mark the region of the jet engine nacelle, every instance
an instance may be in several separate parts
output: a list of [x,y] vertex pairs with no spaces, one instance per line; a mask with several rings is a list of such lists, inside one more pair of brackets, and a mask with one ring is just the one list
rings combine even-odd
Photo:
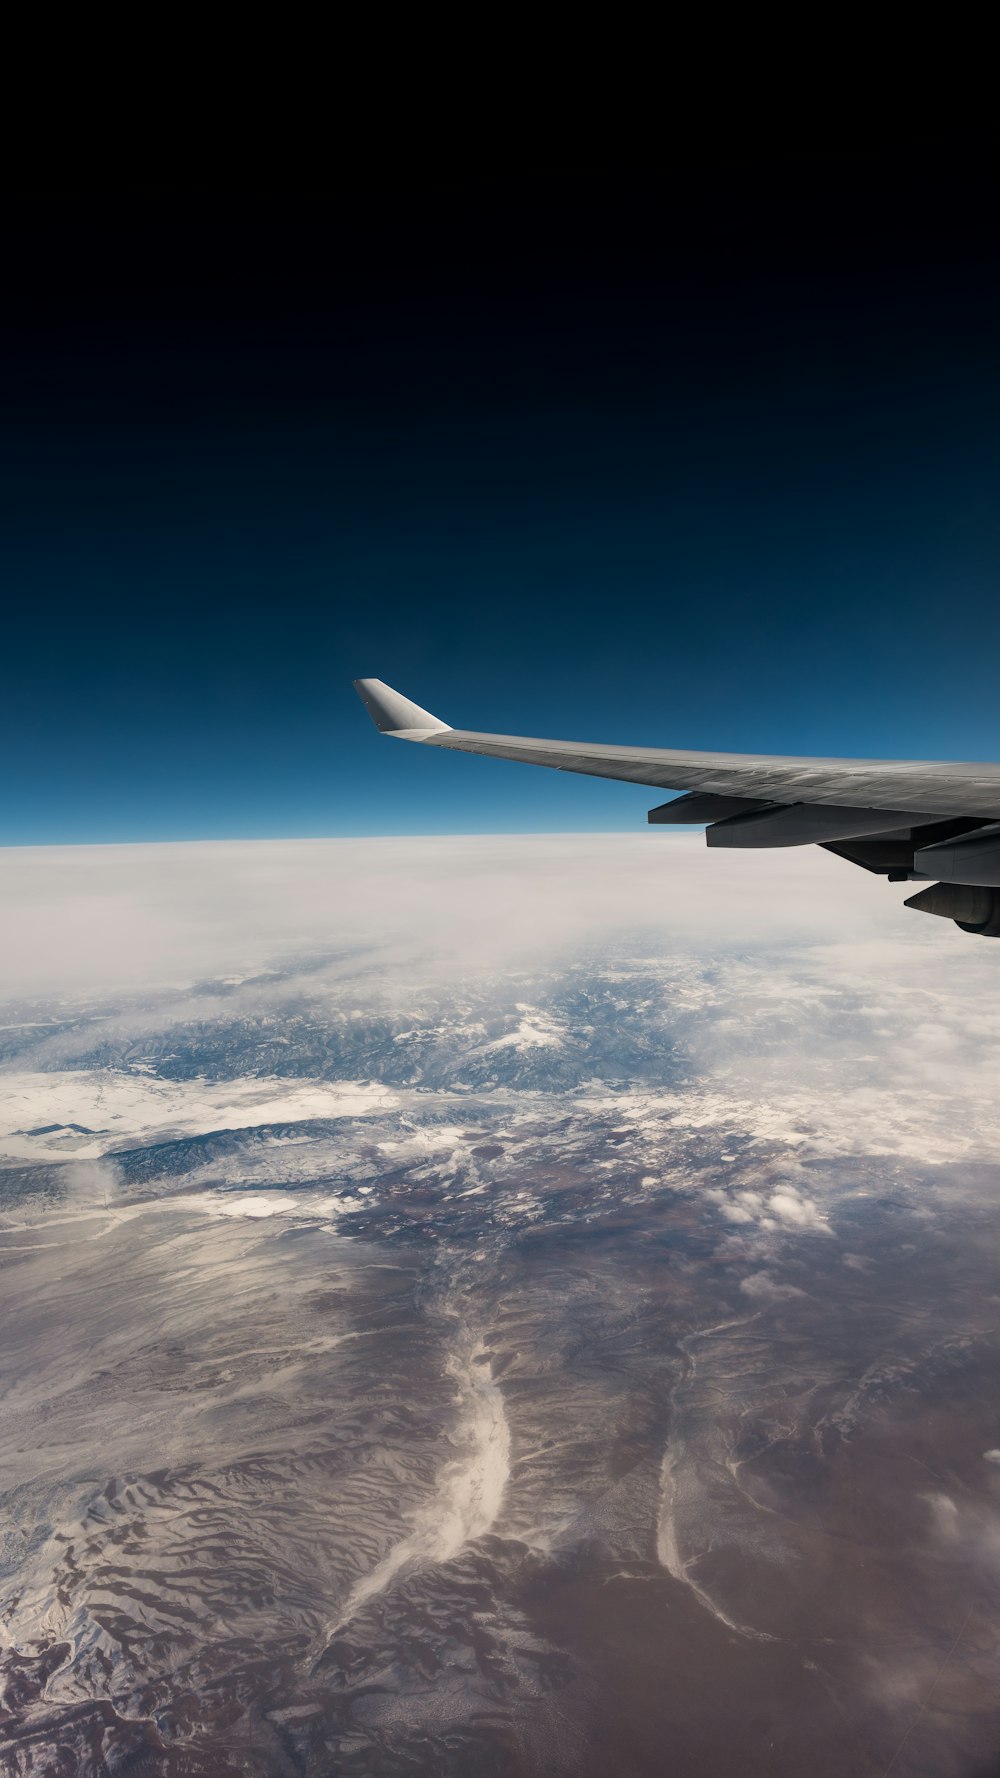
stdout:
[[981,935],[1000,937],[1000,888],[953,883],[936,883],[907,899],[906,907],[951,919],[964,931]]

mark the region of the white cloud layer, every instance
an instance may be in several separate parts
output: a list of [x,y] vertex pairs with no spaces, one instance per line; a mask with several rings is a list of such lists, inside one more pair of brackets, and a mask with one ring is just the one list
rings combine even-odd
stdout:
[[655,932],[679,948],[709,944],[728,950],[778,943],[841,945],[879,976],[890,958],[961,955],[963,940],[951,925],[900,910],[902,893],[815,850],[710,855],[701,835],[650,833],[632,835],[351,840],[7,849],[0,852],[0,980],[5,994],[86,993],[185,985],[200,978],[267,967],[290,953],[323,947],[376,946],[398,955],[403,967],[506,963],[569,950],[630,931]]

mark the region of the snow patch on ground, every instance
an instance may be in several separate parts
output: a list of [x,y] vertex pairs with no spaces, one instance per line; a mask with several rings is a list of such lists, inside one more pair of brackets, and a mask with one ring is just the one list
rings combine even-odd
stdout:
[[[310,1119],[356,1117],[392,1109],[398,1101],[392,1090],[379,1084],[268,1077],[215,1082],[202,1078],[174,1082],[137,1073],[101,1069],[46,1073],[14,1072],[1,1076],[0,1161],[66,1159],[65,1125],[85,1125],[94,1135],[73,1142],[73,1159],[97,1158],[117,1147],[182,1136]],[[53,1125],[65,1126],[46,1135],[30,1135],[30,1130]]]
[[292,1212],[299,1206],[299,1200],[285,1195],[270,1198],[265,1194],[256,1194],[235,1198],[223,1198],[207,1207],[212,1214],[234,1217],[265,1218]]
[[368,1602],[386,1591],[399,1575],[451,1561],[466,1544],[486,1534],[498,1516],[510,1472],[511,1438],[502,1393],[493,1376],[485,1346],[463,1330],[446,1367],[455,1382],[459,1419],[450,1441],[457,1455],[440,1470],[431,1498],[414,1513],[409,1529],[378,1564],[354,1587],[339,1618],[326,1627],[323,1640],[328,1644]]
[[540,1010],[519,1002],[517,1011],[522,1015],[514,1030],[482,1046],[482,1053],[490,1053],[506,1049],[561,1048],[565,1041],[565,1030],[557,1021]]

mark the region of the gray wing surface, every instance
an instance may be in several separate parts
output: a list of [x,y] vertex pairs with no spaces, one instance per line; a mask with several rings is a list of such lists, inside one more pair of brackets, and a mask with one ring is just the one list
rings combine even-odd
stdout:
[[[764,811],[803,805],[830,810],[831,822],[813,822],[813,831],[769,839],[758,821],[756,837],[739,842],[753,845],[811,843],[837,839],[835,810],[845,815],[840,825],[858,834],[858,811],[877,812],[883,819],[867,825],[867,831],[895,832],[903,826],[959,817],[973,817],[983,821],[1000,819],[1000,764],[819,758],[688,751],[491,734],[451,728],[376,679],[361,679],[354,684],[380,731],[422,744],[665,789],[700,793],[706,799],[729,799],[728,818],[746,822]],[[693,821],[718,819],[706,801],[705,812],[681,817]],[[659,819],[672,819],[665,810]]]

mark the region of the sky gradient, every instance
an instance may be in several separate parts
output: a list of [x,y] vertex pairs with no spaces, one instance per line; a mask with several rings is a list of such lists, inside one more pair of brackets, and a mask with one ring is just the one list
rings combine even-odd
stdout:
[[292,206],[221,203],[199,215],[178,203],[136,214],[112,200],[16,218],[1,343],[3,571],[7,605],[0,844],[637,828],[660,793],[395,745],[377,737],[350,687],[353,676],[380,676],[456,726],[667,746],[934,758],[1000,758],[994,667],[1000,620],[998,249],[981,180],[913,159],[889,168],[717,168],[649,187],[401,194],[338,191]]

